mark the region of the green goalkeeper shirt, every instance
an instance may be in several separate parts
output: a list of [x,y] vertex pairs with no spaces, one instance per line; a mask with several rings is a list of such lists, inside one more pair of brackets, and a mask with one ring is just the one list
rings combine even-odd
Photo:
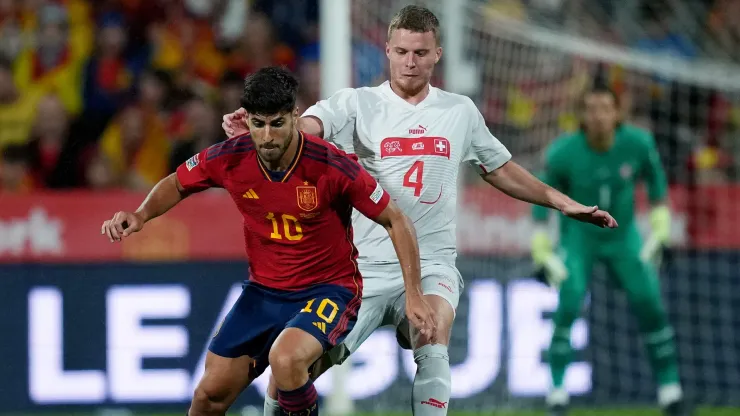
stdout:
[[[659,202],[665,198],[667,191],[666,177],[651,133],[638,127],[623,124],[616,130],[614,143],[609,150],[601,152],[590,147],[582,130],[556,139],[546,151],[545,170],[541,177],[544,182],[563,192],[576,201],[588,206],[596,205],[612,214],[619,224],[619,228],[615,230],[601,229],[592,225],[580,223],[569,219],[561,220],[561,240],[565,231],[571,227],[582,230],[596,237],[618,236],[635,225],[635,188],[638,181],[644,180],[647,186],[650,202]],[[533,212],[534,221],[546,221],[550,209],[535,205]]]

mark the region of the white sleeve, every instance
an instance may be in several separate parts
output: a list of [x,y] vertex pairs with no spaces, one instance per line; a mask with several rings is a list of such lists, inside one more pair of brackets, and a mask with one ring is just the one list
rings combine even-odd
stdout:
[[302,116],[313,116],[321,120],[323,127],[325,139],[331,138],[350,123],[354,123],[356,117],[357,103],[357,91],[353,88],[346,88],[338,91],[328,98],[320,101],[307,109]]
[[481,175],[494,171],[503,165],[511,159],[511,154],[506,148],[489,130],[482,115],[471,99],[469,102],[469,113],[472,119],[470,129],[468,133],[469,137],[466,141],[468,146],[464,160],[474,167]]

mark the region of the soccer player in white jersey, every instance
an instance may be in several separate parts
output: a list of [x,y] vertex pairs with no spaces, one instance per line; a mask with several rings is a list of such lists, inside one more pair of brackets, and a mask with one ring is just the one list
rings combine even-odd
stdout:
[[[422,288],[424,297],[437,314],[437,342],[433,343],[404,323],[405,296],[401,270],[386,231],[355,211],[353,218],[355,243],[359,251],[359,267],[365,282],[362,304],[356,325],[345,341],[317,363],[315,377],[332,365],[345,359],[377,328],[390,324],[399,328],[399,341],[413,348],[417,367],[412,394],[412,410],[415,415],[446,415],[451,392],[449,359],[447,347],[463,281],[456,267],[456,206],[459,165],[464,162],[473,166],[488,183],[514,198],[556,209],[573,218],[602,227],[617,227],[615,220],[604,211],[582,205],[544,184],[511,160],[511,154],[489,131],[480,112],[468,97],[443,91],[429,84],[433,69],[443,53],[439,43],[439,21],[430,10],[417,6],[406,6],[394,17],[389,27],[386,53],[390,63],[391,80],[379,86],[343,89],[306,110],[301,119],[299,129],[330,141],[345,151],[356,154],[360,162],[390,194],[416,226],[422,264]],[[229,136],[245,133],[243,110],[224,116],[224,129]],[[276,391],[271,384],[266,398],[265,415],[277,415]]]

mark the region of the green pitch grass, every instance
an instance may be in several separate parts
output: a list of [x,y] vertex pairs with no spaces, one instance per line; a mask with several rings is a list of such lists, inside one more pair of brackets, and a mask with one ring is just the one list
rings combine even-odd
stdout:
[[[582,408],[580,409],[574,409],[568,414],[572,416],[662,416],[658,409],[640,408]],[[547,413],[541,410],[537,411],[504,410],[495,412],[473,412],[451,411],[447,414],[450,416],[543,416]],[[700,408],[695,412],[695,416],[740,416],[740,408]],[[91,412],[84,414],[77,413],[73,414],[67,413],[0,413],[0,416],[105,416],[106,412],[103,411],[99,412]],[[407,416],[411,413],[396,412],[388,413],[384,412],[382,413],[357,413],[352,416]],[[185,413],[144,413],[136,412],[130,414],[134,416],[181,416]],[[241,412],[230,412],[228,416],[241,416]]]

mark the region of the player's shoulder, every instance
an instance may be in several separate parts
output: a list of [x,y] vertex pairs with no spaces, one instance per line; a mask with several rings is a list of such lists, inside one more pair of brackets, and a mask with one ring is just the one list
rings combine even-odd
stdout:
[[230,161],[242,159],[255,151],[255,146],[250,133],[246,133],[217,143],[210,146],[203,151],[206,163],[207,162],[218,160],[221,161]]
[[304,133],[302,133],[305,139],[304,150],[304,155],[314,163],[328,167],[330,172],[342,174],[354,179],[361,169],[358,163],[358,159],[356,155],[345,152],[332,143],[315,136]]
[[650,147],[654,146],[654,141],[652,133],[648,130],[632,124],[626,123],[621,123],[617,132],[622,139],[633,145],[643,147],[645,146]]
[[469,97],[465,95],[451,92],[435,87],[430,88],[434,88],[437,96],[437,101],[445,104],[446,106],[453,107],[459,106],[463,108],[467,111],[478,112],[478,109],[474,101]]
[[564,133],[554,139],[547,147],[546,154],[548,159],[556,159],[565,155],[575,149],[583,139],[583,135],[582,131],[575,131],[577,132]]

